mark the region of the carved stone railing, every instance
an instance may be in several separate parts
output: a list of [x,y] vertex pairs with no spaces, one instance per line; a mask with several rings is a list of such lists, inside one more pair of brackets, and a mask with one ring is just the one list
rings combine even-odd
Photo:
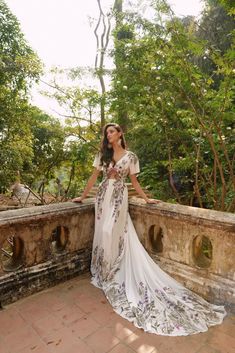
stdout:
[[[75,204],[70,202],[10,211],[0,212],[0,247],[1,251],[0,278],[0,300],[2,304],[8,303],[72,277],[89,270],[91,251],[94,229],[94,200],[87,199],[84,204]],[[138,200],[130,200],[130,213],[139,237],[142,243],[156,262],[172,276],[189,288],[193,290],[212,302],[227,304],[232,310],[235,305],[235,215],[226,213],[178,205],[163,203],[155,205],[147,205]]]
[[2,305],[16,300],[21,297],[43,289],[89,270],[94,227],[94,201],[88,200],[84,204],[65,203],[61,203],[44,206],[39,206],[11,211],[5,211],[0,213],[0,249],[1,253],[0,272],[0,301]]
[[235,214],[202,209],[175,204],[161,203],[157,205],[146,206],[145,204],[138,202],[130,202],[130,213],[137,232],[142,243],[146,249],[157,263],[167,272],[177,280],[210,301],[216,303],[227,304],[233,311],[235,307]]

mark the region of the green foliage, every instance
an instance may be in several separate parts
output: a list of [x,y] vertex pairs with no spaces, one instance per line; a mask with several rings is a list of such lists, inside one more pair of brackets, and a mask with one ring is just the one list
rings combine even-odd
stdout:
[[4,1],[0,0],[0,31],[1,35],[0,40],[0,85],[3,85],[13,91],[17,94],[21,91],[25,92],[30,81],[31,80],[37,78],[40,70],[40,63],[37,56],[26,42],[22,33],[18,22],[15,16],[11,12]]
[[[50,85],[51,91],[46,93],[46,95],[57,100],[58,104],[67,112],[63,115],[65,124],[64,131],[65,137],[63,159],[60,164],[56,165],[51,178],[59,178],[62,184],[64,197],[73,197],[77,195],[80,189],[81,191],[87,180],[92,169],[92,162],[94,154],[97,152],[100,140],[100,108],[103,97],[101,93],[97,90],[89,87],[85,87],[80,80],[88,73],[79,67],[71,70],[62,70],[54,69],[52,73],[53,75],[53,81]],[[61,86],[58,82],[62,76],[69,82],[69,86]],[[89,74],[93,73],[93,78],[96,77],[96,71],[89,70]]]
[[32,141],[32,136],[30,126],[30,118],[27,94],[32,80],[38,79],[41,69],[39,59],[26,42],[19,26],[17,19],[12,15],[5,2],[1,0],[0,4],[0,102],[0,157],[2,162],[0,168],[0,189],[3,191],[14,181],[18,173],[28,168],[32,161],[33,154]]
[[231,15],[235,15],[235,5],[233,0],[218,0],[218,1],[221,5],[225,7],[225,8],[228,12]]
[[[120,119],[119,111],[127,112],[127,119],[118,121],[123,125],[127,123],[127,138],[142,161],[142,181],[151,187],[154,194],[166,201],[174,198],[179,202],[204,207],[233,210],[234,206],[234,92],[235,83],[234,58],[234,24],[220,7],[213,6],[203,15],[200,27],[191,19],[183,21],[174,17],[164,0],[155,4],[157,12],[163,11],[168,18],[162,26],[157,23],[151,22],[129,15],[123,21],[126,27],[130,26],[135,34],[132,38],[121,40],[116,39],[115,59],[118,64],[113,74],[113,83],[111,111]],[[216,41],[217,35],[222,34],[224,39]],[[213,28],[213,35],[209,29],[208,20]],[[206,59],[211,65],[201,65]],[[203,36],[201,26],[208,26],[204,29]],[[233,198],[230,191],[232,187]]]
[[[183,203],[191,205],[232,211],[234,207],[234,114],[234,22],[215,0],[209,3],[198,25],[192,17],[181,19],[174,17],[168,4],[163,0],[158,0],[152,5],[156,12],[154,19],[150,21],[135,13],[125,13],[120,9],[115,12],[116,26],[113,32],[114,40],[114,48],[112,55],[116,66],[112,74],[112,88],[105,98],[110,119],[119,123],[125,130],[129,148],[137,152],[141,162],[140,181],[150,188],[154,196],[166,201]],[[74,169],[73,181],[68,195],[73,196],[83,187],[91,169],[91,163],[99,138],[99,113],[97,109],[100,105],[102,97],[98,92],[76,86],[68,88],[55,86],[56,91],[52,94],[67,111],[66,132],[70,139],[66,147],[69,157],[61,166],[61,177],[67,185],[72,174],[64,171]],[[81,70],[71,70],[73,80],[81,76]]]
[[[92,160],[97,149],[100,137],[101,116],[105,112],[99,108],[105,104],[106,121],[114,120],[124,127],[129,147],[137,153],[141,162],[140,182],[149,187],[155,197],[167,201],[222,210],[234,211],[235,207],[234,162],[235,102],[235,29],[232,6],[229,0],[209,0],[198,24],[192,16],[181,19],[175,17],[165,0],[155,0],[151,4],[156,13],[151,21],[136,13],[123,13],[122,2],[115,2],[115,12],[116,26],[113,32],[114,40],[114,48],[112,52],[115,68],[112,73],[112,89],[107,93],[86,87],[81,83],[86,73],[81,67],[70,70],[53,70],[54,75],[63,75],[70,80],[70,85],[66,87],[57,84],[55,78],[50,86],[54,90],[47,94],[56,99],[66,112],[63,126],[55,119],[28,104],[27,93],[31,82],[39,76],[41,68],[38,59],[24,39],[16,19],[10,12],[4,2],[0,0],[0,31],[5,34],[0,38],[0,156],[3,161],[0,172],[0,186],[6,187],[13,181],[19,170],[23,179],[29,184],[51,192],[65,199],[77,195],[83,188],[92,169]],[[94,80],[107,73],[102,66],[102,72],[92,70]]]
[[[16,97],[13,99],[5,94],[2,99],[0,97],[0,104],[1,108],[0,117],[0,157],[2,162],[0,169],[0,185],[3,190],[9,186],[16,178],[18,171],[22,171],[25,165],[31,163],[32,153],[32,145],[31,134],[29,126],[29,120],[27,103]],[[5,99],[9,97],[9,101]]]
[[65,140],[65,134],[64,130],[58,120],[54,118],[49,116],[41,111],[35,107],[31,107],[31,132],[33,137],[32,141],[33,145],[33,150],[32,169],[31,171],[33,179],[31,183],[34,181],[34,183],[43,180],[47,181],[54,176],[55,171],[60,165],[65,158],[64,144]]

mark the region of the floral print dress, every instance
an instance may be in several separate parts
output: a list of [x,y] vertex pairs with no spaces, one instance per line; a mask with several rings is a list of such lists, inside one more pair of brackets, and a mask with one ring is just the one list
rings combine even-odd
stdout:
[[176,281],[163,271],[150,257],[140,242],[134,227],[128,211],[128,193],[125,181],[128,175],[139,173],[139,162],[137,157],[132,151],[126,151],[124,155],[117,161],[114,167],[117,171],[119,177],[115,179],[109,179],[107,174],[109,166],[100,163],[100,154],[96,155],[93,166],[103,171],[103,179],[99,186],[96,197],[95,210],[95,231],[93,245],[91,266],[92,282],[97,287],[102,289],[113,308],[117,313],[145,331],[162,335],[177,336],[193,334],[206,331],[208,327],[221,323],[226,313],[224,307],[211,304]]

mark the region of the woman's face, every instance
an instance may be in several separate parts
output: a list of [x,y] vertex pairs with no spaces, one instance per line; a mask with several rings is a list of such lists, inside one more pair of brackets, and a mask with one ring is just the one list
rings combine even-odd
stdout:
[[111,126],[109,126],[106,131],[106,134],[108,142],[112,144],[118,141],[121,135],[121,132],[117,131],[117,129],[115,127]]

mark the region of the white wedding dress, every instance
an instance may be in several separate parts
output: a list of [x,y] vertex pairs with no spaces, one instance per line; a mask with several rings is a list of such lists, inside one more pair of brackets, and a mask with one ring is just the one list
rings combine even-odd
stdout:
[[139,162],[137,157],[132,151],[126,151],[125,155],[114,165],[119,175],[119,179],[107,179],[107,166],[100,164],[100,154],[97,154],[93,164],[98,170],[103,170],[104,176],[97,193],[95,208],[95,231],[93,244],[91,268],[92,284],[102,289],[113,308],[117,313],[145,331],[162,335],[176,336],[193,334],[206,331],[208,327],[222,322],[226,312],[223,306],[217,306],[209,303],[199,296],[180,284],[163,271],[150,257],[140,242],[137,235],[128,211],[128,192],[124,182],[128,174],[139,174]]

